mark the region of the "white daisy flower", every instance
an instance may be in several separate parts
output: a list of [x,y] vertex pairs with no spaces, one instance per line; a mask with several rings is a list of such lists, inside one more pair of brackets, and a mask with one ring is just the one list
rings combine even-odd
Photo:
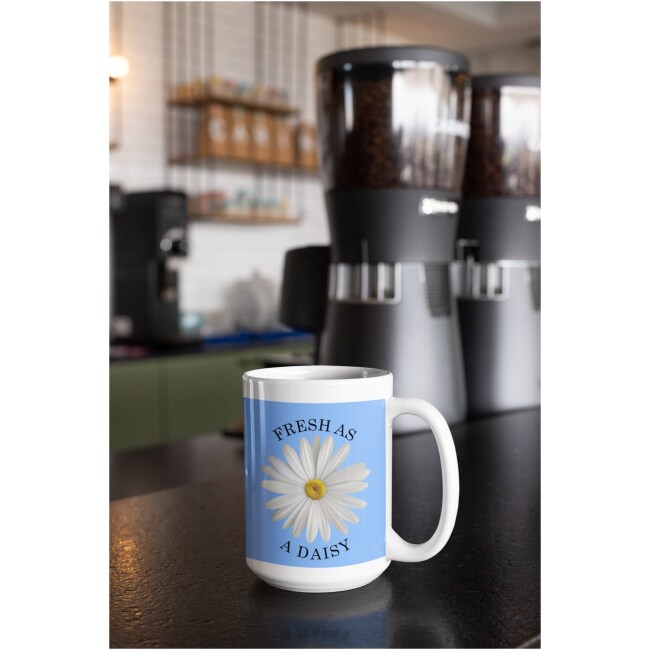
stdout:
[[285,520],[282,528],[292,527],[293,538],[297,537],[306,529],[307,542],[313,542],[318,532],[326,543],[331,538],[331,525],[343,534],[349,533],[345,522],[358,523],[359,519],[352,509],[364,508],[367,502],[349,495],[366,489],[368,484],[362,481],[371,473],[362,462],[339,469],[349,452],[350,446],[346,442],[333,454],[334,437],[330,436],[321,444],[317,434],[310,445],[306,438],[299,439],[300,455],[288,444],[282,446],[286,462],[272,456],[267,457],[270,464],[263,466],[263,471],[273,480],[262,480],[261,485],[267,490],[281,495],[266,502],[266,509],[276,510],[271,517],[273,521]]

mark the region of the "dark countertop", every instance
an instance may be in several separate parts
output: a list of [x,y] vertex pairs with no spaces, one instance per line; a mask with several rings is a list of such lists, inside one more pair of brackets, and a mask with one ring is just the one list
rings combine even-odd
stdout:
[[[416,565],[394,562],[378,580],[358,590],[328,594],[300,594],[278,590],[259,581],[245,566],[242,455],[233,439],[221,439],[225,459],[219,478],[115,501],[111,505],[111,647],[332,647],[488,648],[539,647],[540,621],[540,448],[539,409],[510,413],[453,427],[460,467],[460,504],[456,527],[445,549],[433,559]],[[433,532],[441,501],[440,472],[430,470],[437,455],[432,434],[420,433],[398,437],[394,443],[393,527],[411,542],[422,542]],[[218,454],[218,436],[209,439],[213,452]],[[207,437],[200,443],[206,449]]]

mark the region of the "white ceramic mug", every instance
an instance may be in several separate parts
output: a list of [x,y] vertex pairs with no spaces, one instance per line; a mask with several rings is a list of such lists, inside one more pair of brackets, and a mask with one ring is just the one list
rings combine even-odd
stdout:
[[[442,549],[452,533],[458,508],[459,488],[457,458],[449,427],[440,413],[425,400],[393,397],[393,377],[389,371],[341,366],[297,366],[254,370],[244,374],[245,469],[246,479],[246,558],[249,568],[261,579],[274,586],[299,592],[331,592],[361,587],[378,577],[393,560],[415,562],[429,559]],[[417,415],[429,425],[437,442],[442,469],[443,489],[442,511],[437,529],[429,541],[417,545],[406,542],[391,528],[392,462],[392,422],[401,414]]]

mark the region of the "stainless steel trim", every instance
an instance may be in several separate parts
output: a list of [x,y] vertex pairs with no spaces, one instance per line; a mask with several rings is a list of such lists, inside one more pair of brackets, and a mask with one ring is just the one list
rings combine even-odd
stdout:
[[505,300],[509,297],[510,285],[510,270],[514,266],[493,263],[453,262],[452,273],[457,276],[458,281],[454,283],[456,287],[456,298],[480,300]]
[[[334,302],[364,304],[396,304],[401,301],[402,277],[401,263],[380,263],[373,265],[366,263],[353,264],[333,263],[329,267],[328,300]],[[392,274],[393,292],[390,291],[390,282]],[[375,267],[376,273],[371,272]]]

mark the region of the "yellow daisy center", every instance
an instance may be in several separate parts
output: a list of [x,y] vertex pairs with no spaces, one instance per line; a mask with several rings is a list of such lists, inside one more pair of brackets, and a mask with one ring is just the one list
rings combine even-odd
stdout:
[[325,484],[321,481],[317,479],[309,480],[305,485],[305,492],[307,496],[311,499],[315,500],[319,500],[325,496],[326,490]]

